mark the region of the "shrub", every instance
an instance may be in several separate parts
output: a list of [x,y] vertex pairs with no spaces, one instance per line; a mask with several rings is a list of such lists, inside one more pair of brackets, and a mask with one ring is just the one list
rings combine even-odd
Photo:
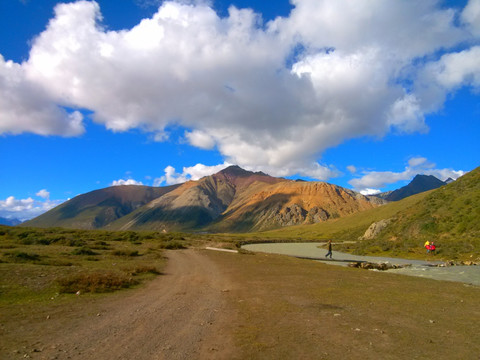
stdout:
[[112,252],[112,254],[116,256],[121,256],[130,257],[139,256],[139,255],[138,251],[122,250],[117,250]]
[[40,260],[40,255],[34,253],[18,252],[11,252],[9,253],[5,253],[5,256],[8,257],[10,261],[15,262],[36,262]]
[[73,255],[98,255],[98,253],[94,252],[94,251],[87,247],[81,247],[83,248],[78,248],[73,251],[72,252]]
[[132,269],[124,269],[126,272],[133,276],[144,273],[149,273],[157,275],[161,274],[160,273],[160,271],[154,266],[150,266],[145,265],[141,266],[138,266]]
[[78,291],[82,292],[99,293],[109,292],[136,285],[138,282],[127,275],[110,272],[105,273],[97,272],[95,273],[83,273],[60,279],[58,281],[61,293],[77,293]]
[[170,250],[179,249],[185,249],[186,247],[181,243],[177,241],[167,241],[169,242],[164,242],[159,245],[159,248],[166,249],[172,249]]

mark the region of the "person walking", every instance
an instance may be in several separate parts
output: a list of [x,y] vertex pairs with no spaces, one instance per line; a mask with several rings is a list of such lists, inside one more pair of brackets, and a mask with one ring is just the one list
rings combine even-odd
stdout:
[[328,251],[325,256],[327,258],[329,255],[331,260],[332,258],[332,243],[330,239],[328,242]]

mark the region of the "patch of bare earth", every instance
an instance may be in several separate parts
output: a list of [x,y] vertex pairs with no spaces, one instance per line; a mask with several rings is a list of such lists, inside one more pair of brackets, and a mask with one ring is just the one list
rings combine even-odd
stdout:
[[228,359],[233,349],[229,324],[235,315],[230,313],[224,296],[229,290],[230,280],[220,272],[213,262],[196,250],[167,252],[169,260],[164,275],[160,276],[141,289],[121,292],[115,294],[58,307],[49,313],[43,312],[37,315],[19,314],[19,321],[15,323],[9,322],[3,325],[2,336],[9,347],[1,346],[1,358],[10,359],[27,357],[41,359],[178,359]]
[[389,273],[339,267],[316,262],[269,254],[239,255],[212,252],[207,255],[222,269],[235,276],[236,285],[226,296],[238,312],[234,330],[236,353],[243,359],[458,359],[480,359],[480,303],[480,288],[459,283],[432,280]]

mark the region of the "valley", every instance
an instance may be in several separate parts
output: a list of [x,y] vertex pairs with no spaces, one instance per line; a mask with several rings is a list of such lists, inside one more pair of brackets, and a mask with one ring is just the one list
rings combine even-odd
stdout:
[[[0,354],[2,358],[73,359],[129,359],[258,359],[299,358],[339,359],[364,357],[392,359],[431,358],[472,358],[479,353],[478,323],[470,321],[479,316],[479,287],[474,285],[331,265],[273,254],[251,253],[241,249],[242,244],[335,241],[334,250],[350,254],[425,260],[424,239],[435,239],[438,245],[435,261],[479,261],[480,245],[478,221],[480,170],[476,169],[452,183],[393,202],[363,196],[329,184],[287,181],[259,173],[252,174],[236,167],[216,176],[166,189],[113,187],[82,195],[21,226],[0,226],[0,307],[2,314],[0,325]],[[166,231],[167,224],[176,224],[180,227],[205,223],[191,232]],[[208,246],[239,250],[239,254],[204,250]],[[68,228],[76,224],[84,225],[90,229]],[[372,224],[386,223],[373,232]]]

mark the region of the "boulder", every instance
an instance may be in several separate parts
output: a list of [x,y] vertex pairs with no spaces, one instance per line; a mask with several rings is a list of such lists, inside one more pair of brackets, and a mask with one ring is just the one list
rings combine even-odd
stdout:
[[366,231],[364,235],[363,236],[358,239],[360,240],[367,240],[375,238],[378,234],[388,226],[392,220],[393,219],[384,219],[377,222],[372,223]]

